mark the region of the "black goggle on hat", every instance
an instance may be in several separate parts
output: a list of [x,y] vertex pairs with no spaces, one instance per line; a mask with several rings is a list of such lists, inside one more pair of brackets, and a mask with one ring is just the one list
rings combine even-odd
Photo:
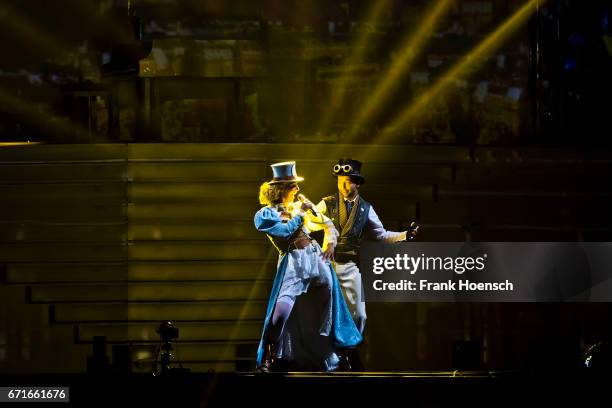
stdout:
[[361,168],[362,164],[360,161],[349,158],[340,158],[337,164],[334,165],[332,174],[336,177],[341,176],[348,176],[356,183],[361,185],[365,183],[365,179],[360,173]]

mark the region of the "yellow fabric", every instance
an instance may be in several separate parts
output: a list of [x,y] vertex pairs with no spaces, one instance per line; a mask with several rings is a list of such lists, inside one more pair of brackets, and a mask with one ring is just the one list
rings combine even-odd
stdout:
[[339,213],[339,223],[341,230],[340,235],[344,236],[348,235],[355,221],[356,216],[359,205],[359,196],[353,201],[353,206],[347,220],[346,204],[341,198],[338,205]]

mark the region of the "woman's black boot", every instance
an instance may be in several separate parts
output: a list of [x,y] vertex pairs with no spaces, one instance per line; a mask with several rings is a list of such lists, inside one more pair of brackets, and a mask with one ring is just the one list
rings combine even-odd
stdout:
[[275,344],[272,342],[268,342],[264,347],[264,353],[261,364],[257,368],[258,371],[263,372],[272,372],[276,370],[277,360],[275,353],[276,351]]

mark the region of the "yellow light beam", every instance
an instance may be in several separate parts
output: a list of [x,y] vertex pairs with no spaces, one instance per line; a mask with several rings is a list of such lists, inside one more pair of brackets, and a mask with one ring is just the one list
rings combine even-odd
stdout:
[[[247,311],[248,304],[256,298],[258,290],[262,280],[275,276],[270,269],[271,263],[276,268],[276,264],[272,261],[278,257],[278,253],[274,249],[270,248],[265,259],[260,266],[256,281],[251,288],[240,310],[237,322],[232,328],[222,352],[223,356],[231,356],[234,352],[235,346],[234,342],[238,340],[239,325],[245,320]],[[267,306],[267,302],[262,310],[262,318],[265,318],[265,313]],[[268,245],[268,242],[262,242],[261,245]],[[253,360],[255,360],[256,355],[253,355]],[[262,322],[262,329],[263,327],[263,320]]]
[[368,101],[361,111],[357,114],[354,124],[353,129],[357,129],[374,115],[390,95],[390,90],[395,86],[402,75],[408,73],[415,59],[419,54],[441,16],[447,11],[453,0],[441,0],[436,3],[434,8],[428,13],[422,23],[415,32],[410,35],[402,45],[400,54],[388,69],[382,76],[382,81],[377,85],[373,94],[368,99]]
[[74,135],[84,140],[88,140],[90,136],[84,128],[70,121],[66,118],[60,117],[47,112],[43,112],[32,107],[31,102],[23,100],[0,88],[0,105],[3,105],[10,110],[22,115],[36,125],[58,132],[64,133],[68,135]]
[[[333,88],[337,99],[332,98],[333,102],[325,112],[317,128],[320,132],[325,133],[328,129],[338,110],[343,104],[346,94],[345,89],[349,81],[349,75],[350,67],[359,63],[363,62],[365,54],[371,35],[367,30],[364,30],[357,38],[352,51],[347,59],[343,64],[346,68],[346,74],[341,75],[337,85]],[[376,0],[367,14],[369,16],[366,21],[372,24],[378,22],[381,16],[382,12],[386,10],[390,0]]]
[[543,0],[530,0],[519,9],[498,28],[471,51],[456,64],[430,88],[426,91],[411,105],[403,112],[398,115],[385,129],[375,141],[378,145],[387,141],[396,131],[400,130],[408,123],[425,107],[435,98],[439,95],[455,81],[460,74],[476,68],[484,54],[490,53],[502,44],[522,23],[526,21],[537,8],[537,5]]
[[60,44],[57,40],[53,39],[50,33],[39,30],[36,26],[14,11],[5,4],[4,5],[0,4],[0,22],[8,25],[17,33],[21,36],[25,37],[38,44],[42,48],[49,50],[51,54],[59,54],[65,51],[66,48]]

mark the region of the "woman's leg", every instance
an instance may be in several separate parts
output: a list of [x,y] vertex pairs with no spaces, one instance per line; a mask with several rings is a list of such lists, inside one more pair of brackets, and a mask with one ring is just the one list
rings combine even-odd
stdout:
[[272,342],[277,342],[287,321],[289,317],[295,301],[293,297],[284,295],[278,298],[277,302],[274,309],[268,332],[268,339]]
[[279,369],[277,357],[277,343],[279,340],[286,322],[290,315],[295,300],[293,297],[284,295],[279,297],[275,305],[274,311],[273,313],[265,335],[264,352],[263,360],[258,369],[265,372],[274,371]]

